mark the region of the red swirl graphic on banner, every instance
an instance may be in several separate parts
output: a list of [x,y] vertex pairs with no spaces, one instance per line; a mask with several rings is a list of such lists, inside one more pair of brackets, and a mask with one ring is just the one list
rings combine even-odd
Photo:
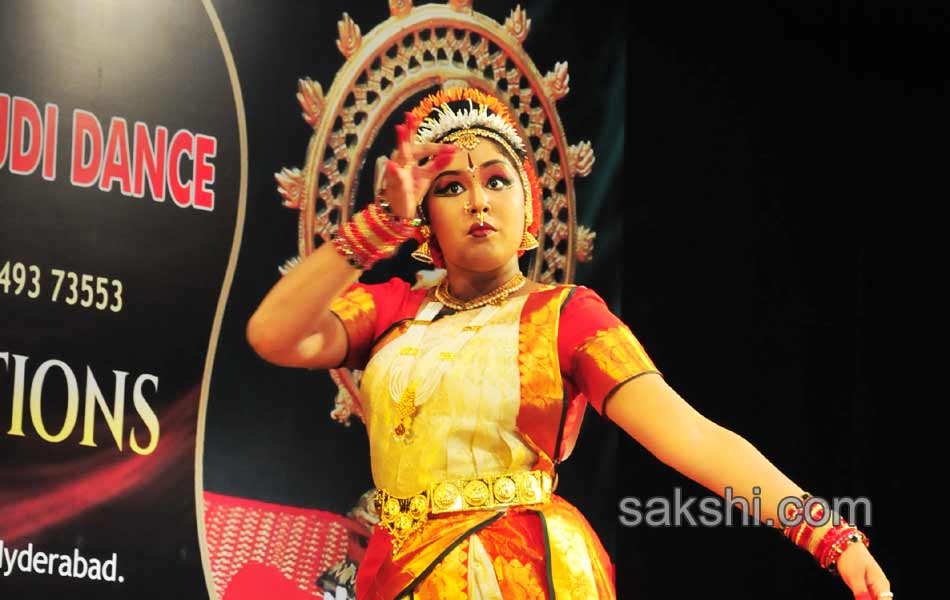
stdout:
[[159,417],[163,433],[162,443],[148,456],[118,454],[108,449],[74,461],[10,468],[0,470],[0,539],[12,543],[68,521],[89,510],[140,490],[147,484],[168,486],[173,483],[160,476],[171,469],[192,472],[195,438],[199,387],[195,386],[172,403]]

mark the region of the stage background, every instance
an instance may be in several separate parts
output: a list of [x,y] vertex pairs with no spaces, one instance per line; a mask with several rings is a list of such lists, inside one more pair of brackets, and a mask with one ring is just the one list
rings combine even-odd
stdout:
[[[911,591],[908,497],[920,487],[909,466],[919,461],[922,433],[905,440],[929,414],[932,391],[919,375],[936,362],[917,341],[933,336],[928,287],[939,234],[927,175],[944,167],[933,125],[947,98],[947,77],[940,61],[950,22],[945,7],[813,2],[772,9],[752,2],[704,8],[685,3],[637,6],[542,1],[524,3],[534,24],[525,46],[542,73],[563,59],[570,63],[571,93],[557,104],[570,141],[591,140],[598,158],[590,178],[577,180],[579,222],[597,230],[593,263],[580,266],[575,281],[594,288],[633,330],[669,381],[700,412],[744,436],[805,489],[827,496],[867,496],[873,502],[872,549],[900,595]],[[100,425],[97,450],[78,445],[82,426],[61,445],[8,435],[9,421],[0,422],[0,525],[19,534],[8,546],[119,555],[126,583],[118,585],[16,573],[0,580],[4,594],[109,598],[207,597],[198,548],[194,461],[196,439],[202,446],[205,491],[343,514],[371,484],[363,426],[342,427],[328,418],[335,389],[326,373],[278,368],[257,358],[243,339],[246,320],[278,276],[277,267],[296,253],[297,212],[281,207],[272,173],[302,165],[309,134],[295,97],[297,77],[308,76],[328,87],[343,59],[335,46],[337,21],[345,10],[367,30],[388,16],[386,2],[213,2],[234,56],[248,124],[248,191],[242,243],[214,357],[203,436],[196,430],[198,399],[214,316],[239,215],[239,123],[222,50],[201,3],[171,0],[142,7],[102,2],[6,2],[0,10],[0,92],[60,107],[57,180],[0,170],[0,259],[107,276],[125,281],[127,307],[120,313],[98,313],[8,293],[0,294],[0,352],[10,353],[9,366],[0,363],[0,416],[11,414],[13,353],[30,357],[28,375],[42,360],[63,359],[81,378],[88,363],[107,389],[114,369],[162,376],[152,406],[161,418],[168,454],[147,460],[118,453]],[[809,557],[766,528],[625,528],[617,522],[621,498],[710,494],[658,462],[613,424],[588,411],[577,448],[561,469],[560,492],[589,518],[616,564],[619,598],[679,598],[697,595],[748,598],[851,597],[843,583],[817,569]],[[214,213],[68,185],[69,125],[73,108],[89,109],[107,127],[111,116],[213,135],[218,139]],[[154,465],[141,482],[83,479],[119,463]],[[51,431],[66,403],[52,383],[43,396]],[[47,524],[36,506],[60,508],[79,497],[89,502]],[[370,282],[410,272],[404,257],[366,276]],[[475,9],[503,22],[513,3],[476,2]],[[95,484],[57,502],[56,490],[84,480]],[[127,419],[140,429],[128,398]]]

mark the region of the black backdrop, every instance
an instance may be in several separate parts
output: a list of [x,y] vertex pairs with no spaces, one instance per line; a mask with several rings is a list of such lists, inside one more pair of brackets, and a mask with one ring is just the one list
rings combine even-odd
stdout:
[[[941,63],[950,22],[946,9],[933,3],[804,2],[777,7],[745,2],[704,6],[657,2],[632,8],[629,18],[627,221],[623,313],[645,342],[673,386],[704,414],[745,436],[805,489],[830,496],[868,496],[873,503],[871,548],[901,598],[912,591],[909,567],[924,555],[911,551],[912,525],[931,510],[933,489],[915,473],[932,465],[924,425],[939,399],[939,383],[926,378],[942,372],[943,351],[928,357],[937,324],[933,293],[941,268],[941,223],[932,219],[946,153],[938,125],[947,100],[948,76]],[[838,579],[820,572],[806,555],[772,532],[748,528],[668,529],[616,530],[621,597],[853,597]],[[684,485],[684,494],[703,495],[702,490],[645,455],[636,443],[611,430],[608,436],[615,437],[619,495],[669,495],[673,486]]]

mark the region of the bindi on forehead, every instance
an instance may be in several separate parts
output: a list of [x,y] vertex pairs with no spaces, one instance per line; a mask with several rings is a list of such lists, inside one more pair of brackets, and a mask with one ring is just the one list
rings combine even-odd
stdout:
[[[467,171],[473,178],[479,169],[488,169],[494,167],[498,167],[506,171],[510,171],[514,169],[505,159],[490,159],[478,166],[475,165],[471,155],[467,155],[468,163]],[[463,175],[463,170],[447,170],[437,175],[437,180],[446,177]]]

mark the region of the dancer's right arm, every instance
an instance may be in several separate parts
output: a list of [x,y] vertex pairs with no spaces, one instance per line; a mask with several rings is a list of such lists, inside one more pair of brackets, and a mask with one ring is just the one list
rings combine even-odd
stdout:
[[353,267],[336,250],[333,244],[325,243],[280,279],[268,293],[250,319],[247,326],[247,339],[257,354],[268,361],[282,366],[315,368],[333,368],[342,362],[347,349],[346,333],[342,324],[328,309],[330,303],[359,278],[361,271]]
[[[343,362],[348,348],[347,334],[340,320],[327,309],[331,303],[359,279],[361,271],[353,267],[336,249],[332,243],[325,243],[290,271],[270,290],[248,322],[246,333],[248,342],[262,358],[278,365],[316,369],[336,367]],[[411,141],[419,126],[419,119],[407,113],[407,122],[397,126],[397,146],[386,166],[382,187],[394,213],[405,218],[414,216],[431,181],[451,160],[451,156],[459,148],[450,144],[415,143]],[[422,167],[417,163],[425,157],[435,157]]]

